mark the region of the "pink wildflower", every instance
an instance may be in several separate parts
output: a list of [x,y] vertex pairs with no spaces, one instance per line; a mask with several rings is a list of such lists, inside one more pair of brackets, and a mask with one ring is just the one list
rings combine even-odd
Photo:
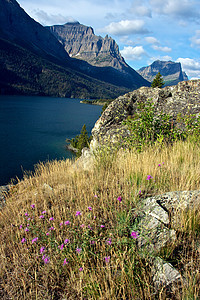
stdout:
[[65,221],[64,223],[65,225],[69,225],[70,223],[70,221]]
[[104,257],[104,258],[107,264],[110,260],[110,256],[106,257]]
[[91,208],[89,205],[88,210],[92,211],[92,206]]
[[116,199],[120,202],[122,202],[122,197],[120,196]]
[[30,206],[34,209],[35,208],[35,204],[33,204]]
[[138,232],[133,231],[132,233],[131,231],[131,237],[135,239],[137,239],[139,235],[138,236]]
[[70,240],[69,239],[65,239],[64,242],[64,244],[66,244],[70,242]]
[[63,266],[67,264],[68,264],[68,262],[66,258],[65,257],[63,264]]
[[27,240],[24,238],[22,238],[21,243],[25,243]]
[[76,211],[76,215],[75,213],[76,216],[81,215],[81,212],[80,211]]

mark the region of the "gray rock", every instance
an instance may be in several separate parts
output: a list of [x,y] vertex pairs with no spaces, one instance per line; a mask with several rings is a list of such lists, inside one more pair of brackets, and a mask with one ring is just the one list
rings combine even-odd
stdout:
[[6,185],[4,186],[0,186],[0,208],[2,208],[6,203],[6,197],[8,193],[9,192],[11,187],[13,186],[9,185]]

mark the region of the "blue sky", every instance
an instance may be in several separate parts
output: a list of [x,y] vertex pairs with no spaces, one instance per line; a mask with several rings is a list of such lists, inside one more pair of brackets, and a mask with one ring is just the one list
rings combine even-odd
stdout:
[[82,24],[93,27],[95,34],[100,35],[103,37],[107,34],[116,40],[122,55],[128,64],[136,70],[141,67],[149,65],[155,60],[169,60],[181,62],[182,68],[190,78],[200,78],[200,0],[99,0],[18,0],[18,2],[30,16],[43,25],[48,25],[63,24],[70,21],[78,21]]

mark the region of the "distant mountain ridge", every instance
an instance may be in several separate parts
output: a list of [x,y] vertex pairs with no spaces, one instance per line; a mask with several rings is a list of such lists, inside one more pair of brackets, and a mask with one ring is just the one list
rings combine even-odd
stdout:
[[120,85],[131,89],[135,89],[142,86],[149,86],[150,84],[125,62],[124,58],[120,54],[118,45],[113,38],[107,36],[103,38],[94,34],[94,28],[83,25],[78,22],[73,23],[67,23],[63,25],[55,25],[47,27],[51,32],[63,45],[70,57],[85,61],[94,66],[99,67],[111,67],[115,70],[116,76],[120,77]]
[[153,80],[159,71],[161,75],[162,75],[165,83],[165,86],[175,85],[182,81],[188,80],[186,73],[182,71],[182,68],[180,63],[178,63],[170,61],[164,61],[156,60],[158,61],[154,61],[151,65],[146,67],[140,68],[140,69],[136,71],[147,80],[151,82],[153,81]]

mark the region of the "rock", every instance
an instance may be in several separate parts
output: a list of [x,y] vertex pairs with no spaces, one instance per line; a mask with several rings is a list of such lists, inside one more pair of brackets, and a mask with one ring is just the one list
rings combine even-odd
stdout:
[[136,71],[147,80],[151,82],[152,82],[159,71],[161,75],[162,75],[166,86],[176,85],[178,82],[188,80],[186,73],[182,71],[181,64],[170,61],[162,61],[156,60],[158,61],[153,62],[150,66],[144,67]]
[[51,194],[53,192],[53,188],[47,184],[45,182],[42,187],[43,191],[46,193]]
[[10,190],[12,186],[13,185],[6,185],[4,186],[0,186],[0,208],[2,208],[6,203],[6,196]]
[[94,155],[92,151],[88,148],[87,149],[86,147],[82,149],[82,153],[81,157],[77,159],[74,165],[75,169],[79,170],[83,170],[87,171],[92,169],[94,165]]
[[195,114],[197,117],[200,113],[200,80],[191,80],[189,81],[184,81],[180,82],[175,86],[165,87],[161,89],[159,88],[153,88],[143,87],[119,97],[110,104],[97,121],[92,131],[93,140],[91,144],[91,148],[94,149],[96,145],[108,144],[108,142],[117,144],[119,142],[124,140],[129,134],[127,128],[123,125],[123,121],[136,112],[138,102],[152,99],[156,109],[156,114],[165,113],[171,115],[175,122],[177,116],[180,112],[183,116],[189,114]]

